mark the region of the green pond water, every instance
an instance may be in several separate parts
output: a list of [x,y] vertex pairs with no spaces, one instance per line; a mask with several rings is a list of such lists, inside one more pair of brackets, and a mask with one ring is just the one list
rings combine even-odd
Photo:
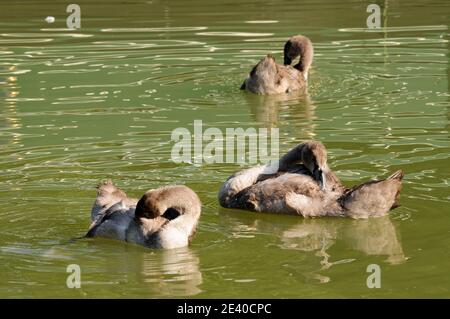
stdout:
[[[0,298],[80,298],[111,297],[133,298],[339,297],[450,297],[449,100],[449,1],[372,1],[381,5],[381,29],[367,31],[367,1],[117,1],[77,1],[81,8],[81,29],[66,30],[66,1],[1,1],[0,12]],[[318,139],[327,146],[330,166],[347,186],[386,176],[399,168],[406,172],[399,208],[386,217],[366,220],[335,218],[309,219],[222,209],[217,202],[217,191],[226,177],[250,164],[175,164],[171,159],[171,131],[181,126],[192,131],[194,120],[202,120],[204,128],[279,128],[281,154],[304,139]],[[90,223],[90,211],[95,195],[95,184],[109,177],[132,196],[139,197],[145,190],[169,184],[186,184],[198,193],[204,205],[197,235],[189,248],[161,252],[112,240],[93,239],[71,240],[84,234]],[[307,94],[265,97],[239,91],[240,84],[255,63],[270,51],[281,63],[283,44],[290,35],[305,34],[312,39],[316,51]],[[81,289],[68,289],[66,267],[72,263],[81,267]],[[369,264],[378,264],[381,271],[381,288],[369,289],[366,284]],[[48,15],[56,18],[53,24],[43,21]]]

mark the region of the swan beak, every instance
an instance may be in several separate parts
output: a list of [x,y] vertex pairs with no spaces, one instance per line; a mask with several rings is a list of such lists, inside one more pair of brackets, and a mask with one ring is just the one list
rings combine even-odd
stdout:
[[322,188],[322,190],[325,190],[327,186],[325,173],[322,170],[321,172]]
[[326,188],[326,178],[325,174],[321,169],[317,168],[318,169],[315,169],[313,173],[314,177],[314,178],[319,184],[322,190],[325,190]]

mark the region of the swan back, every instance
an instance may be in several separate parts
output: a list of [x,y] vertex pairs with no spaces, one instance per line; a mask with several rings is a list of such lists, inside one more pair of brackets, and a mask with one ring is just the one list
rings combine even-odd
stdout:
[[355,187],[342,196],[340,200],[342,205],[346,211],[346,215],[356,219],[361,218],[376,217],[385,215],[392,209],[398,207],[398,200],[402,186],[402,180],[405,174],[400,170],[383,180],[379,181],[371,181]]

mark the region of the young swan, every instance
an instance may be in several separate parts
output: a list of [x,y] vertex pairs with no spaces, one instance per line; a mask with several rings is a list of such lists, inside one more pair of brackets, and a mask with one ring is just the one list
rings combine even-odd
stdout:
[[399,170],[384,180],[368,182],[350,189],[344,187],[338,178],[327,166],[326,150],[322,143],[315,141],[307,141],[298,145],[280,158],[278,171],[272,174],[270,165],[259,166],[244,170],[233,175],[225,182],[219,192],[219,202],[223,207],[245,209],[260,212],[278,213],[300,215],[304,217],[333,216],[345,216],[353,218],[365,218],[385,215],[392,209],[398,206],[397,202],[401,188],[403,172]]
[[169,186],[147,191],[139,201],[127,197],[125,193],[108,180],[97,187],[97,197],[91,212],[92,223],[85,237],[105,237],[140,244],[152,248],[160,248],[169,249],[187,246],[195,233],[201,211],[201,203],[196,193],[186,186]]
[[[286,43],[284,47],[284,65],[276,64],[275,59],[272,55],[268,55],[264,58],[253,68],[241,87],[241,89],[260,94],[274,94],[300,90],[306,88],[309,71],[313,58],[313,46],[310,40],[306,36],[298,35],[290,38]],[[300,57],[300,61],[295,66],[291,66],[292,61],[298,57]]]

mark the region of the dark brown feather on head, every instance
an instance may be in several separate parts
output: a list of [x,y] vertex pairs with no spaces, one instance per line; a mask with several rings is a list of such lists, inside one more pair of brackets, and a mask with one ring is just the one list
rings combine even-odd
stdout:
[[136,206],[135,215],[136,218],[144,218],[151,219],[155,218],[159,216],[159,212],[157,208],[153,205],[153,201],[149,198],[148,194],[144,194],[138,202]]

